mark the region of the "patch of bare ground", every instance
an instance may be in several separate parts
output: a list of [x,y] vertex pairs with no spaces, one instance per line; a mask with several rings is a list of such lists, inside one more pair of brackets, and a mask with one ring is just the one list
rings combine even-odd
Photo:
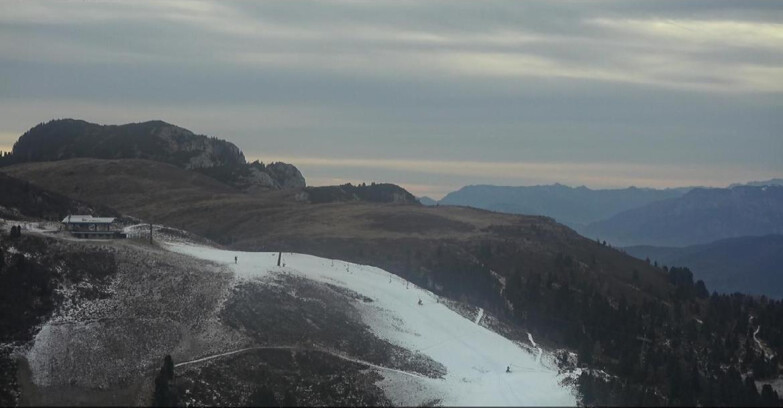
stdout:
[[273,393],[275,401],[283,406],[391,406],[391,402],[385,397],[383,391],[374,384],[382,379],[381,375],[358,363],[348,361],[320,351],[272,350],[254,350],[210,361],[204,364],[187,366],[175,369],[175,393],[180,403],[192,406],[217,405],[224,406],[256,406],[265,402],[265,391]]
[[297,277],[281,275],[276,278],[274,284],[253,281],[240,284],[225,305],[222,314],[223,321],[254,340],[260,346],[290,345],[308,349],[323,349],[380,366],[437,378],[445,374],[445,367],[426,356],[392,344],[375,336],[362,321],[361,313],[354,307],[354,302],[371,302],[372,300],[348,290],[318,283]]
[[[357,308],[373,299],[340,287],[282,274],[265,281],[239,281],[223,266],[164,251],[159,245],[133,240],[109,241],[83,241],[32,234],[24,238],[25,252],[49,266],[56,282],[56,306],[28,345],[16,348],[17,361],[8,358],[10,372],[17,380],[6,395],[24,405],[148,405],[151,401],[155,374],[164,355],[170,354],[178,363],[213,356],[219,357],[181,367],[191,377],[195,401],[206,403],[217,401],[241,405],[256,397],[252,388],[221,388],[226,375],[243,377],[231,380],[243,384],[278,384],[281,393],[290,388],[300,396],[296,403],[366,405],[389,404],[377,384],[383,371],[436,378],[445,374],[445,368],[425,355],[408,351],[378,338],[369,330]],[[199,373],[203,367],[221,366],[226,359],[240,364],[234,374],[207,370],[204,378]],[[293,345],[297,350],[261,350],[257,347]],[[280,358],[293,360],[293,368],[281,366]],[[220,400],[214,390],[227,393],[227,400]],[[170,231],[162,231],[174,238],[188,239]],[[258,363],[244,368],[241,362],[253,360]],[[236,354],[222,355],[237,350],[246,350]],[[254,372],[260,366],[272,368]]]
[[222,351],[243,345],[248,340],[221,323],[217,314],[228,292],[232,276],[215,266],[199,262],[184,256],[166,253],[157,248],[124,241],[75,241],[47,239],[37,241],[43,246],[42,257],[55,273],[57,306],[48,320],[39,330],[30,344],[16,351],[20,357],[18,375],[23,404],[40,405],[149,405],[153,375],[164,355],[170,354],[179,359]]

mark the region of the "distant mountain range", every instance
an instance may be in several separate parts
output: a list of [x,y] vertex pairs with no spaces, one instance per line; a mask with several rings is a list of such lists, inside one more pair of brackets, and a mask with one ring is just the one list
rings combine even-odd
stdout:
[[744,236],[756,236],[770,234],[783,234],[783,186],[767,185],[762,187],[742,186],[731,188],[696,188],[681,197],[655,202],[617,214],[606,220],[593,223],[581,231],[586,236],[608,241],[615,245],[624,246],[637,245],[684,246],[710,242],[721,239]]
[[694,279],[703,279],[709,289],[724,293],[740,292],[754,294],[762,294],[776,298],[783,298],[783,235],[766,235],[767,236],[733,238],[716,241],[711,243],[680,248],[645,246],[637,246],[624,248],[629,254],[641,259],[648,258],[662,265],[677,266],[688,266],[694,274]]
[[679,197],[688,192],[691,188],[678,188],[658,190],[654,189],[633,187],[622,189],[593,190],[583,186],[575,188],[559,184],[548,185],[513,187],[485,185],[475,185],[467,186],[448,194],[437,203],[444,205],[455,205],[468,206],[495,211],[518,214],[545,215],[578,230],[590,223],[610,217],[620,212],[645,205],[657,201]]
[[427,196],[421,196],[423,197],[418,197],[417,199],[422,205],[429,206],[433,206],[439,203],[435,200]]
[[[133,240],[114,244],[59,240],[28,230],[22,236],[0,241],[4,266],[0,276],[13,280],[0,286],[0,336],[19,333],[20,366],[28,371],[18,372],[8,352],[0,353],[0,384],[0,406],[7,384],[54,370],[58,373],[48,388],[23,380],[18,395],[39,397],[48,389],[39,406],[54,402],[93,404],[109,401],[117,404],[151,401],[155,361],[174,349],[178,362],[188,364],[240,352],[248,354],[193,370],[177,368],[177,382],[169,388],[184,402],[186,385],[199,384],[192,396],[223,405],[247,405],[252,384],[276,382],[276,393],[289,392],[291,384],[327,384],[308,394],[303,406],[340,387],[332,405],[380,405],[343,384],[372,385],[381,376],[366,367],[394,370],[433,384],[446,369],[418,349],[411,354],[379,337],[357,337],[363,325],[355,307],[378,308],[378,297],[333,283],[358,279],[368,282],[367,288],[398,286],[401,306],[415,317],[437,308],[459,310],[472,326],[490,328],[518,344],[529,343],[532,348],[569,351],[558,364],[566,376],[584,366],[577,390],[588,405],[632,404],[655,405],[710,405],[718,388],[726,395],[742,395],[746,387],[738,370],[746,370],[747,345],[771,348],[776,355],[782,354],[781,304],[756,302],[744,296],[708,298],[703,285],[683,270],[664,271],[616,249],[586,238],[547,217],[513,215],[454,206],[427,207],[409,202],[414,196],[391,184],[283,188],[251,194],[237,187],[245,162],[197,167],[192,159],[208,152],[175,149],[159,158],[138,156],[135,149],[121,150],[120,158],[74,157],[76,142],[52,151],[71,153],[26,157],[24,144],[0,170],[0,203],[13,218],[40,217],[56,220],[64,213],[90,211],[78,202],[109,206],[120,214],[167,227],[156,229],[156,241],[165,243],[165,229],[179,236],[197,234],[237,251],[310,254],[324,259],[286,255],[287,268],[295,271],[304,262],[322,269],[330,262],[341,270],[321,287],[303,283],[303,277],[249,262],[252,256],[239,253],[237,281],[222,270],[231,266],[229,254],[210,249],[219,265],[166,253],[166,249]],[[779,367],[756,357],[751,380],[776,381]],[[288,344],[317,345],[313,350],[255,350],[269,344]],[[295,368],[290,374],[272,367],[262,373],[252,368],[273,360]],[[377,283],[360,268],[337,260],[384,269]],[[747,401],[778,403],[775,396],[760,401],[754,386]],[[240,390],[216,401],[212,389]],[[274,279],[243,279],[249,270]],[[486,374],[502,373],[504,364],[496,361]],[[655,373],[680,373],[685,382]],[[692,333],[687,341],[679,341],[672,333]],[[655,357],[655,365],[639,359],[640,353]],[[29,154],[48,152],[49,145],[37,150],[31,143]],[[170,384],[157,380],[158,397]],[[75,325],[59,325],[62,315],[74,320]],[[438,404],[430,392],[421,404]],[[705,392],[686,395],[695,383]],[[511,375],[519,375],[519,365],[510,365]],[[99,375],[79,367],[99,367]],[[270,177],[269,166],[255,168]],[[206,250],[182,245],[197,254]],[[729,337],[733,344],[713,341]],[[338,375],[341,382],[323,382]],[[693,321],[705,322],[692,331]],[[330,359],[322,350],[338,353]],[[746,403],[738,397],[726,403]]]
[[775,178],[770,180],[762,181],[756,181],[744,183],[736,183],[729,186],[731,188],[741,186],[752,186],[759,187],[768,186],[772,185],[783,186],[783,179],[779,178]]

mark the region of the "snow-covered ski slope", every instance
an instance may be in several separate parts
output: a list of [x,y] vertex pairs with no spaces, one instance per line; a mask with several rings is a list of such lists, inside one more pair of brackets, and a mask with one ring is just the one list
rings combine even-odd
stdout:
[[[508,406],[577,405],[572,388],[559,384],[563,378],[553,369],[543,366],[537,358],[508,339],[463,317],[437,301],[437,296],[379,268],[299,254],[283,253],[282,258],[283,267],[277,267],[278,253],[229,251],[183,243],[170,243],[166,245],[172,251],[227,265],[235,272],[238,279],[257,279],[285,273],[342,287],[371,298],[373,302],[357,302],[356,307],[361,311],[363,320],[377,336],[412,351],[421,353],[444,365],[448,371],[443,378],[421,378],[383,373],[385,379],[379,384],[395,404],[414,405],[436,400],[447,406]],[[511,373],[506,372],[507,365],[511,367]]]

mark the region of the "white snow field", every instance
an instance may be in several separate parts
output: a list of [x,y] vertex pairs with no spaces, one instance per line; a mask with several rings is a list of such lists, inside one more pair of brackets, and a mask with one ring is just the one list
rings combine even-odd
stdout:
[[[562,378],[556,371],[541,364],[538,358],[500,335],[469,320],[440,303],[437,296],[390,273],[378,268],[300,254],[282,253],[283,267],[277,267],[278,253],[226,251],[203,246],[175,242],[166,244],[169,250],[226,265],[235,272],[237,279],[252,279],[268,277],[284,273],[339,286],[371,298],[373,302],[355,302],[364,321],[378,337],[409,350],[422,353],[445,366],[448,372],[440,379],[401,375],[393,372],[379,371],[385,378],[378,383],[395,405],[417,405],[438,400],[444,406],[556,406],[577,405],[572,387],[561,385]],[[238,257],[238,263],[234,263],[234,256]],[[512,371],[506,372],[507,365]]]

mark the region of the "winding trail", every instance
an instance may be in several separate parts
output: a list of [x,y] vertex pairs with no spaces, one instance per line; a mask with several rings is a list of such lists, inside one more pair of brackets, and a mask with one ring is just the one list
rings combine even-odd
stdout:
[[[774,351],[767,349],[757,337],[757,335],[760,331],[762,325],[758,325],[753,334],[753,338],[755,342],[760,350],[764,358],[770,359],[775,357]],[[749,316],[749,324],[752,324],[755,319],[755,316]]]
[[538,351],[538,355],[536,361],[538,363],[540,363],[543,352],[542,348],[538,347],[532,336],[532,334],[528,332],[528,338],[530,342]]
[[408,376],[419,379],[434,380],[435,378],[425,376],[420,374],[382,366],[352,357],[336,352],[320,348],[309,348],[293,346],[259,346],[257,347],[251,347],[218,354],[178,363],[174,365],[175,368],[204,362],[241,353],[250,351],[263,350],[286,350],[307,351],[318,352],[328,354],[346,361],[357,363],[369,367],[384,371],[392,372]]
[[291,346],[269,346],[265,347],[261,346],[262,347],[255,347],[245,348],[228,352],[213,355],[201,358],[178,363],[174,365],[175,368],[207,361],[240,353],[248,351],[261,350],[295,350],[299,348]]
[[765,347],[757,337],[757,335],[761,329],[761,325],[759,325],[754,332],[753,335],[754,340],[761,351],[764,357],[765,358],[769,359],[774,357],[775,353],[771,351],[768,352],[767,348]]
[[759,333],[761,326],[759,325],[756,329],[753,334],[753,337],[755,341],[761,350],[764,351],[764,350],[761,343],[760,342],[757,337],[758,332]]
[[476,318],[474,322],[475,324],[480,325],[481,319],[482,319],[484,314],[484,310],[483,308],[479,308],[479,311]]

